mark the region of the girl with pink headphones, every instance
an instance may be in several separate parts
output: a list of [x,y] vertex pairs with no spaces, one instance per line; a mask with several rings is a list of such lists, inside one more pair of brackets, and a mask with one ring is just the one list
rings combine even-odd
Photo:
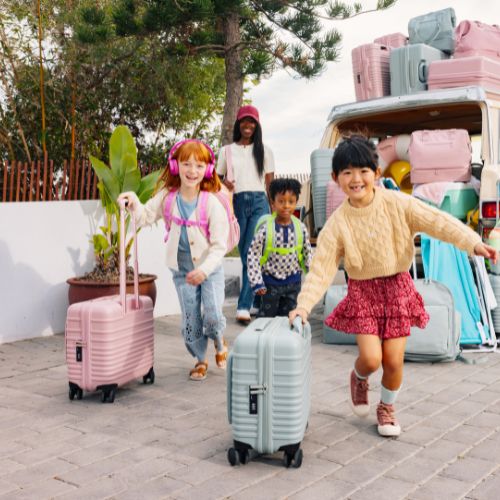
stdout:
[[[211,148],[200,140],[188,139],[174,144],[169,154],[167,167],[159,179],[156,193],[144,206],[133,192],[122,193],[119,198],[127,201],[129,210],[141,226],[150,225],[163,217],[167,226],[166,245],[166,262],[172,273],[182,312],[182,332],[185,344],[191,355],[197,359],[195,366],[190,372],[190,379],[196,381],[205,380],[208,367],[207,354],[208,338],[214,340],[216,365],[222,369],[226,369],[227,346],[223,337],[226,321],[222,311],[225,284],[222,261],[226,251],[229,229],[228,218],[224,207],[214,194],[221,189],[221,183],[215,171],[215,156]],[[205,215],[200,217],[202,210]]]

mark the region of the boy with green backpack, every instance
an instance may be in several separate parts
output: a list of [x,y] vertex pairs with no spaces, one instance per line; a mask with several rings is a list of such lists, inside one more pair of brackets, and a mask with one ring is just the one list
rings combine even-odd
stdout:
[[247,265],[248,278],[254,293],[261,296],[261,304],[257,317],[263,317],[288,316],[288,313],[296,307],[297,296],[301,288],[302,273],[308,271],[312,256],[311,245],[306,227],[298,218],[293,215],[301,190],[301,185],[297,180],[289,178],[281,178],[271,181],[269,188],[269,193],[271,201],[272,214],[262,216],[257,223],[253,240],[248,252]]

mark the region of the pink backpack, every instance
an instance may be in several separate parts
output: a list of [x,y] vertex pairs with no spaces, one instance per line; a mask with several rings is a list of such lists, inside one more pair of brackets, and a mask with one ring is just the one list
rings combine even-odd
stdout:
[[[207,191],[200,191],[200,200],[195,211],[196,215],[196,220],[189,220],[174,216],[173,213],[174,204],[177,194],[177,189],[170,190],[165,200],[164,213],[164,217],[166,230],[165,241],[167,241],[169,234],[172,222],[180,226],[198,226],[209,242],[210,240],[209,225],[207,209],[208,193]],[[223,190],[213,193],[225,209],[227,215],[229,226],[229,231],[227,243],[227,253],[235,248],[239,242],[240,232],[239,225],[234,213],[231,201],[227,193]]]

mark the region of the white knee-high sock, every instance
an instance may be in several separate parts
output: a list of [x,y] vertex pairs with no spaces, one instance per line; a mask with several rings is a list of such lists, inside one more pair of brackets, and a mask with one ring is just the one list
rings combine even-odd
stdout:
[[393,405],[396,400],[399,392],[401,388],[401,385],[398,389],[394,390],[390,390],[381,385],[381,401],[385,404],[389,404]]

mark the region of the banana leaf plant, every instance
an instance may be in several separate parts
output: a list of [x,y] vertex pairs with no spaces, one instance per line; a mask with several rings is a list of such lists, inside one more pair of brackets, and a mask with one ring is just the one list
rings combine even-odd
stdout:
[[[130,191],[135,192],[142,203],[147,202],[153,195],[161,170],[155,171],[142,178],[137,159],[137,149],[133,136],[126,126],[120,125],[114,130],[109,141],[109,166],[94,156],[90,155],[91,164],[99,180],[97,184],[101,201],[105,211],[105,224],[99,228],[101,232],[94,234],[91,241],[93,245],[95,258],[95,268],[83,278],[88,279],[94,279],[100,281],[117,281],[119,277],[119,239],[120,231],[124,230],[126,235],[129,220],[127,216],[125,229],[120,227],[119,207],[117,201],[118,196],[121,192]],[[133,237],[126,241],[126,260],[128,263]]]

